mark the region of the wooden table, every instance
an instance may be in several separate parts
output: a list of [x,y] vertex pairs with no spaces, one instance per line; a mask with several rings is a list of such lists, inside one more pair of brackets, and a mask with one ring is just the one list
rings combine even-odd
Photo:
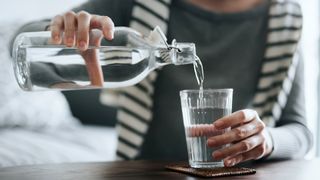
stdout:
[[[183,179],[187,180],[202,179],[179,173],[170,171],[164,169],[165,162],[137,161],[132,161],[130,162],[117,162],[95,163],[77,163],[63,164],[47,165],[25,166],[5,168],[0,168],[0,180],[22,179],[25,180],[65,180],[69,179],[82,180],[89,180],[112,179],[118,180],[133,179],[137,179],[141,180],[145,179],[149,179],[153,180],[158,179],[174,179],[176,180]],[[320,159],[315,159],[309,161],[305,160],[293,161],[286,161],[262,163],[258,163],[253,166],[257,169],[257,173],[253,175],[237,176],[218,178],[213,179],[243,179],[254,180],[258,179],[275,180],[320,180]]]

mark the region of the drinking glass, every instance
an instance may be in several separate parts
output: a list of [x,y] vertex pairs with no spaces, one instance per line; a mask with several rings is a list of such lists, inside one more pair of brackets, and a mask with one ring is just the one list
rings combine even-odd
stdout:
[[209,148],[207,145],[207,139],[213,136],[219,135],[223,133],[229,129],[221,130],[216,130],[213,125],[214,122],[219,119],[230,114],[232,110],[232,101],[233,89],[206,89],[202,91],[200,90],[186,90],[180,91],[181,104],[187,145],[189,161],[190,166],[194,168],[205,168],[224,167],[223,160],[214,160],[212,156],[213,152],[225,146],[213,148]]

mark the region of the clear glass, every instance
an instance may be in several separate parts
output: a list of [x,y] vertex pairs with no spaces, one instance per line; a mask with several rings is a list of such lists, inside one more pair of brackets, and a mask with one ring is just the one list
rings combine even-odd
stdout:
[[[84,51],[80,51],[75,47],[67,47],[63,45],[54,45],[50,44],[51,32],[39,32],[23,33],[18,36],[15,41],[13,50],[14,68],[16,79],[21,88],[28,91],[36,90],[51,89],[69,90],[88,88],[116,88],[134,85],[144,79],[151,71],[162,66],[170,64],[180,65],[185,64],[192,64],[195,60],[195,47],[193,43],[176,43],[174,40],[172,45],[168,46],[160,42],[153,42],[154,37],[145,37],[133,29],[124,27],[115,27],[114,39],[110,41],[103,39],[100,47],[96,47],[89,44],[88,50]],[[157,33],[153,32],[152,36],[159,36]]]
[[222,160],[217,161],[212,158],[212,153],[223,147],[211,148],[207,147],[207,139],[213,136],[222,134],[229,129],[219,131],[215,130],[212,124],[218,119],[227,115],[231,114],[232,108],[232,101],[233,89],[205,89],[200,97],[200,90],[186,90],[180,91],[181,104],[187,145],[188,150],[189,162],[190,166],[194,168],[208,168],[223,167],[224,165]]

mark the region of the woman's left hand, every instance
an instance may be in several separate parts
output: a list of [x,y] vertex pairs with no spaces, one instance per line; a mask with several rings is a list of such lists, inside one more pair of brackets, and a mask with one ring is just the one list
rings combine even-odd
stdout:
[[260,119],[256,111],[247,109],[245,110],[238,111],[228,116],[222,118],[214,122],[215,129],[220,130],[231,128],[231,130],[224,133],[220,135],[209,137],[207,143],[209,147],[218,147],[223,145],[230,144],[230,145],[217,151],[213,152],[212,157],[216,160],[224,159],[225,166],[233,166],[241,162],[254,159],[259,159],[271,153],[273,146],[271,138],[265,127],[265,125]]

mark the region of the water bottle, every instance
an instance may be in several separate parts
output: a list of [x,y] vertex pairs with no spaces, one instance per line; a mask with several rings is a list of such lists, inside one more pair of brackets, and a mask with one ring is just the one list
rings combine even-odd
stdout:
[[29,91],[50,89],[69,90],[93,88],[119,88],[133,85],[141,81],[152,71],[163,66],[170,64],[178,65],[191,64],[195,63],[196,59],[196,51],[194,43],[179,43],[174,40],[171,45],[168,44],[166,38],[160,28],[156,27],[148,36],[143,36],[138,32],[130,28],[124,27],[115,27],[114,39],[110,41],[103,39],[99,47],[90,45],[86,51],[81,51],[74,47],[67,47],[64,45],[54,45],[50,43],[51,36],[51,32],[30,32],[20,34],[15,40],[13,50],[13,64],[16,79],[20,87],[24,90]]

